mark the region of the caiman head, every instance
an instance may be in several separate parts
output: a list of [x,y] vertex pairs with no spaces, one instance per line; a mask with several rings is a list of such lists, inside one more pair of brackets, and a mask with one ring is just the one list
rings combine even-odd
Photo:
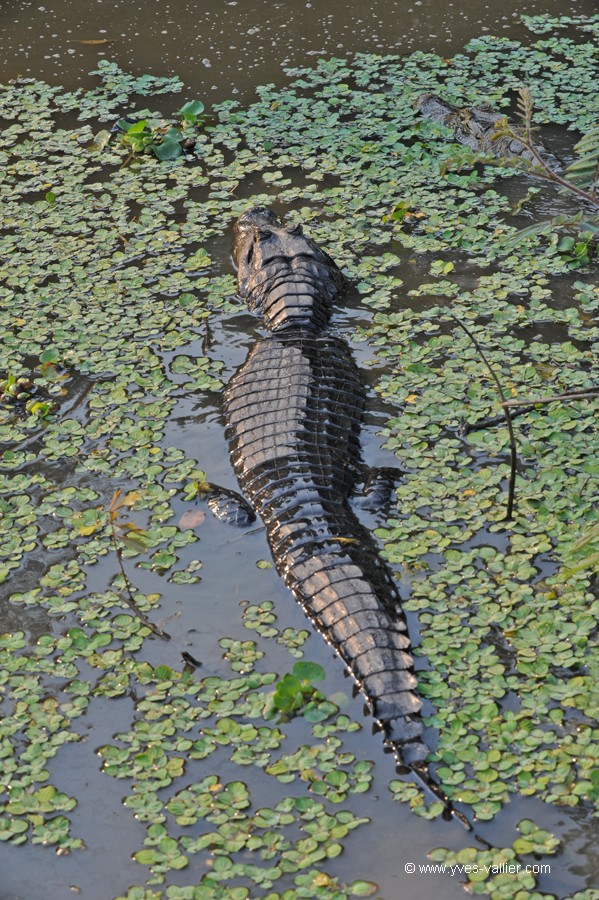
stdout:
[[280,331],[294,326],[319,330],[328,322],[332,305],[343,289],[344,278],[334,261],[310,239],[304,236],[301,225],[284,225],[270,209],[256,207],[241,215],[234,226],[233,257],[237,268],[239,296],[247,302],[249,309],[261,313],[267,328],[272,331]]
[[456,112],[456,108],[452,106],[433,93],[429,92],[421,95],[414,101],[414,106],[424,117],[440,123],[444,124],[447,117]]

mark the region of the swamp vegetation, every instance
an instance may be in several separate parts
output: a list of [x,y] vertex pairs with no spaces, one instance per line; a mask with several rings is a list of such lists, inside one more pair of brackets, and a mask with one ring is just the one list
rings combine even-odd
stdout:
[[[107,781],[120,780],[135,839],[136,881],[124,874],[118,900],[379,897],[376,871],[345,881],[342,853],[354,831],[367,835],[373,777],[384,762],[378,737],[355,752],[350,739],[366,725],[322,685],[310,627],[288,627],[270,598],[228,607],[246,632],[213,634],[202,575],[203,487],[211,478],[198,436],[193,452],[170,437],[186,397],[212,411],[233,367],[227,349],[212,336],[234,319],[246,327],[225,247],[232,221],[250,205],[267,205],[306,227],[351,279],[350,314],[337,325],[353,342],[377,397],[379,441],[406,469],[388,519],[376,522],[383,554],[396,568],[411,620],[437,778],[490,846],[465,833],[458,851],[428,844],[421,859],[471,867],[462,876],[473,893],[498,898],[555,896],[591,900],[599,784],[597,601],[593,588],[597,530],[593,509],[597,473],[592,345],[599,301],[594,223],[582,201],[514,168],[447,164],[461,152],[446,127],[420,118],[413,102],[429,90],[462,107],[487,103],[513,117],[517,90],[529,87],[543,141],[567,166],[575,143],[597,126],[597,35],[599,19],[534,17],[528,43],[485,35],[450,59],[419,51],[404,57],[360,55],[290,72],[287,86],[265,85],[250,107],[229,100],[205,111],[201,102],[179,97],[180,80],[131,76],[104,60],[95,90],[69,92],[29,78],[0,89],[1,284],[0,513],[0,840],[25,859],[30,845],[47,844],[48,866],[56,870],[67,856],[87,852],[76,822],[87,796],[69,793],[68,777],[55,775],[70,744],[88,741],[88,763]],[[524,812],[515,830],[495,830],[511,803],[575,815],[580,837],[575,864],[553,881],[526,871],[506,874],[502,865],[567,857],[565,844]],[[461,323],[475,335],[509,399],[527,404],[514,423],[519,466],[513,517],[505,520],[510,447],[495,382]],[[197,648],[176,643],[176,613],[165,617],[169,595],[194,608],[218,654],[197,659]],[[391,778],[384,803],[410,804],[412,815],[434,820],[443,809],[409,780]],[[110,740],[98,747],[86,724],[99,708],[116,723]],[[556,215],[561,221],[514,240],[515,232]],[[531,404],[558,394],[569,399]]]

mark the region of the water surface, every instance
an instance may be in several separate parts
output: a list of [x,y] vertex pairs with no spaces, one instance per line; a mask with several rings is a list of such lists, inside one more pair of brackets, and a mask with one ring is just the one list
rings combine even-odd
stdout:
[[442,0],[317,0],[313,2],[271,2],[267,0],[225,0],[221,4],[200,0],[42,0],[5,0],[0,11],[0,26],[2,30],[2,81],[20,74],[40,78],[71,88],[90,83],[88,74],[100,56],[115,60],[126,72],[180,75],[194,95],[214,101],[236,96],[247,101],[258,84],[281,83],[283,67],[307,64],[321,56],[345,57],[356,52],[407,54],[415,50],[432,51],[446,57],[460,51],[469,39],[487,33],[517,38],[525,34],[520,15],[589,15],[596,11],[595,0],[570,0],[566,9],[562,0],[503,0],[499,3],[471,0],[462,3]]

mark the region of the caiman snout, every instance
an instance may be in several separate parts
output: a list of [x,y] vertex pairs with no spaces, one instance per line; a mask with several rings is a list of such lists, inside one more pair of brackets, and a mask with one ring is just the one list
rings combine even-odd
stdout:
[[255,207],[240,216],[234,225],[233,236],[232,254],[236,267],[239,268],[242,257],[247,257],[250,248],[260,230],[269,231],[274,227],[281,227],[281,222],[272,210],[262,207]]

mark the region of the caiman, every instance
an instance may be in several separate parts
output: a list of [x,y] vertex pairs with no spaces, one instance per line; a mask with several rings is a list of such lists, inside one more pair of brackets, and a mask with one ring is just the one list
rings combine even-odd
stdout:
[[[520,158],[533,162],[538,162],[533,153],[517,137],[497,136],[496,124],[506,118],[505,114],[495,111],[489,106],[457,108],[432,93],[425,93],[417,98],[415,105],[423,117],[442,124],[453,131],[456,142],[469,147],[480,153],[506,159]],[[553,166],[558,163],[541,144],[536,144],[535,148],[543,158]],[[514,134],[523,133],[518,127],[511,125]]]
[[378,553],[375,542],[349,506],[350,495],[365,478],[360,446],[360,432],[365,404],[365,387],[347,344],[328,328],[332,306],[344,288],[344,277],[333,260],[303,233],[300,225],[285,226],[272,211],[257,207],[239,217],[234,229],[233,255],[238,269],[238,293],[251,310],[261,315],[267,333],[257,341],[225,391],[225,413],[230,454],[241,489],[264,523],[277,570],[314,624],[345,663],[384,733],[384,739],[401,764],[413,770],[439,797],[440,791],[425,765],[428,749],[423,740],[423,726],[406,622],[394,577]]

